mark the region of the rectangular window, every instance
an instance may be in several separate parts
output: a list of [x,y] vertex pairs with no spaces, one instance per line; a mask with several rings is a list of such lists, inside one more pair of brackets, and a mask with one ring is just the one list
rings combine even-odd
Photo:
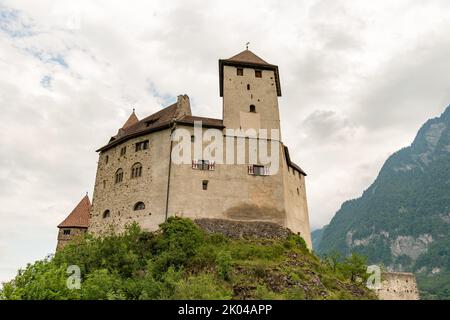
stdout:
[[241,68],[237,68],[237,76],[243,76],[243,69]]
[[191,142],[194,143],[195,141],[195,136],[193,135],[191,135]]
[[149,141],[147,140],[144,141],[136,143],[136,149],[135,151],[137,152],[141,150],[145,150],[149,148]]
[[71,230],[69,229],[64,229],[63,232],[64,235],[70,235]]
[[255,70],[255,77],[258,78],[262,78],[262,71],[260,70]]
[[215,169],[215,163],[214,161],[204,160],[193,160],[192,163],[192,168],[194,169],[201,170],[205,170],[214,171]]
[[120,152],[120,156],[124,156],[126,153],[126,146],[124,147],[122,147]]
[[208,180],[203,180],[202,184],[202,188],[203,190],[207,190],[208,184]]
[[266,176],[270,175],[269,167],[260,165],[248,165],[248,174],[258,176]]
[[107,156],[106,154],[105,160],[105,164],[108,164],[109,158],[108,154]]

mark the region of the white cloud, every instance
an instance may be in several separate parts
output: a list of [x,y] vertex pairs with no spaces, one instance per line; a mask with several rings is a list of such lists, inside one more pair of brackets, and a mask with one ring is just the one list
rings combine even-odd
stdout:
[[56,226],[73,207],[85,192],[93,189],[97,157],[94,150],[105,143],[125,120],[134,106],[141,117],[150,114],[182,93],[190,95],[196,115],[221,117],[221,102],[218,92],[218,59],[229,57],[242,50],[245,42],[250,41],[250,49],[270,62],[279,65],[283,92],[280,104],[284,140],[291,150],[291,156],[308,173],[307,186],[312,227],[326,224],[343,201],[358,196],[368,187],[389,154],[410,143],[421,123],[430,117],[437,116],[450,101],[448,58],[450,51],[448,38],[450,5],[448,1],[386,0],[373,2],[341,0],[275,1],[134,1],[132,5],[118,1],[38,1],[0,1],[0,131],[0,219],[0,281],[9,279],[17,268],[54,250],[56,242]]

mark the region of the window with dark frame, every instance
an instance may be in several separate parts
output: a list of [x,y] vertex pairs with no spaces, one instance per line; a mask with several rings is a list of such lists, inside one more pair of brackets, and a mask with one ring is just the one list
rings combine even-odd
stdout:
[[63,232],[64,235],[70,235],[71,231],[71,229],[64,229]]
[[131,178],[137,178],[142,176],[142,164],[140,163],[135,163],[132,167]]
[[194,143],[195,141],[195,136],[193,135],[191,135],[191,142]]
[[249,110],[251,113],[256,113],[256,109],[255,105],[250,105]]
[[243,76],[243,68],[237,68],[237,76]]
[[146,140],[144,141],[143,141],[136,143],[136,149],[135,151],[137,152],[141,150],[145,150],[149,148],[149,142],[150,141]]
[[247,84],[247,90],[250,90],[250,84]]
[[107,156],[106,154],[105,160],[105,164],[108,164],[109,158],[108,154]]
[[123,171],[121,168],[117,170],[115,176],[115,182],[116,184],[122,182],[123,180]]
[[262,71],[260,70],[255,70],[255,77],[258,78],[262,78]]
[[124,156],[126,153],[126,146],[124,147],[122,147],[120,152],[120,156]]
[[202,188],[203,190],[207,190],[208,186],[208,180],[203,180],[202,183]]

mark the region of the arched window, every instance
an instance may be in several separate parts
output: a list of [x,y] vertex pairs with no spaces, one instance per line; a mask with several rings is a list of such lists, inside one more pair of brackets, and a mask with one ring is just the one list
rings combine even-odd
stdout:
[[103,218],[106,219],[104,218],[109,218],[110,216],[110,210],[105,210],[103,214]]
[[116,172],[115,177],[115,182],[116,184],[122,182],[123,180],[123,171],[120,167]]
[[250,112],[255,113],[256,112],[256,108],[255,105],[250,105],[249,110]]
[[132,166],[131,177],[132,178],[134,178],[141,177],[142,173],[142,164],[140,163],[136,163]]
[[145,204],[142,202],[137,202],[134,206],[134,211],[140,210],[144,210],[145,208]]

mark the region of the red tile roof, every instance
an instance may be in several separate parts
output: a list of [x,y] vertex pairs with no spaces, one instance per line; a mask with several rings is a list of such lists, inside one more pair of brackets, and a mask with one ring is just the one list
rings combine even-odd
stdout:
[[58,228],[67,228],[71,227],[76,228],[88,228],[89,222],[91,204],[88,196],[86,195],[73,210],[67,217],[65,220],[58,225]]
[[135,114],[134,109],[132,113],[130,116],[123,126],[122,129],[125,129],[135,124],[140,121],[139,120]]
[[112,137],[108,144],[97,150],[98,151],[104,151],[109,149],[132,138],[171,127],[175,123],[193,125],[195,121],[202,121],[202,125],[206,127],[212,127],[223,128],[223,121],[219,119],[206,118],[202,117],[197,117],[183,114],[183,115],[178,114],[183,111],[179,109],[177,103],[171,105],[149,116],[126,128],[122,128],[116,136]]

